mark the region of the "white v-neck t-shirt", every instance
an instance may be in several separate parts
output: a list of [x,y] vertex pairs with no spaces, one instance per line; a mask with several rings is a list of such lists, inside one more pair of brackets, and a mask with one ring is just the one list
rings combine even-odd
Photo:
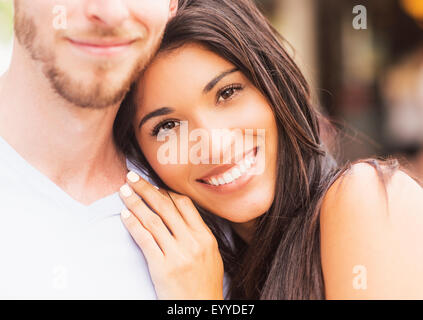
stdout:
[[85,206],[73,199],[44,175],[33,167],[20,156],[4,139],[0,137],[0,299],[157,299],[143,254],[121,222],[120,213],[124,205],[117,193],[97,201],[91,205]]

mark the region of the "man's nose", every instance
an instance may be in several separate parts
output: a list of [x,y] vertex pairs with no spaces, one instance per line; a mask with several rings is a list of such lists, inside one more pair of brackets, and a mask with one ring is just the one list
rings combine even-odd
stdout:
[[125,20],[129,18],[130,14],[129,10],[127,6],[126,1],[122,0],[88,0],[86,7],[86,14],[89,20],[94,23],[99,24],[105,27],[115,28],[121,26]]

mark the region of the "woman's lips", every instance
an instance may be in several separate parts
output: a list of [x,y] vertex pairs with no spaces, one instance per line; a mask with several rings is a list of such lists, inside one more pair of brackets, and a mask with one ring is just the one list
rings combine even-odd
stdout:
[[220,166],[215,168],[205,176],[198,180],[199,182],[215,187],[219,187],[231,184],[246,177],[251,174],[250,170],[251,171],[255,164],[257,155],[258,148],[255,148],[249,152],[245,155],[243,159],[232,165],[226,165]]

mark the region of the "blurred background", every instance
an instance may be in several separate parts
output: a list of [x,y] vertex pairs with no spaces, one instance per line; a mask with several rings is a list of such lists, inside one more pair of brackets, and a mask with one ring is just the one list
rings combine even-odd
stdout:
[[[400,158],[416,177],[423,179],[423,0],[258,0],[259,5],[277,28],[294,49],[293,55],[305,74],[313,88],[316,102],[320,107],[323,113],[341,129],[337,137],[339,146],[338,155],[341,162],[352,161],[361,158],[394,156]],[[366,9],[367,21],[367,29],[355,29],[352,24],[358,13],[353,13],[353,8],[360,4]]]
[[12,44],[12,37],[13,27],[12,25],[13,21],[13,17],[12,0],[0,0],[0,75],[7,69],[10,59]]
[[[256,0],[262,10],[293,48],[291,52],[307,77],[312,87],[315,102],[326,116],[342,130],[338,136],[340,148],[338,157],[341,162],[352,161],[363,158],[393,155],[402,159],[407,163],[414,175],[423,179],[423,0]],[[6,70],[9,64],[12,44],[12,0],[0,0],[0,75]],[[366,8],[366,29],[357,29],[353,27],[353,20],[359,15],[352,10],[358,4]]]

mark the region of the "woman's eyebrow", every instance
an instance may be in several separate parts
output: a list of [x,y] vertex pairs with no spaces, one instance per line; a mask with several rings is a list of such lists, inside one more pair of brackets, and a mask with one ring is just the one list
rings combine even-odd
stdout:
[[240,70],[237,68],[235,68],[228,71],[223,72],[208,83],[203,90],[203,94],[207,94],[209,92],[215,87],[218,82],[228,75],[238,71]]
[[174,109],[166,107],[163,107],[147,114],[147,115],[143,117],[139,124],[138,129],[140,129],[144,124],[146,122],[150,119],[156,117],[169,114],[175,111],[174,110]]

